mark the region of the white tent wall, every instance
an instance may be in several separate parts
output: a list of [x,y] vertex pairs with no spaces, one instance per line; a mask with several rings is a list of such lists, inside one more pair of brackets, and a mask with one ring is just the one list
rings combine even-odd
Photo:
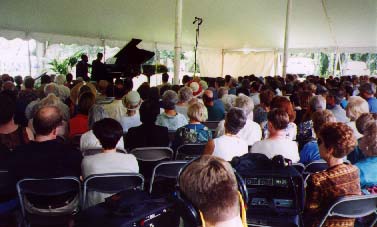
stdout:
[[268,52],[254,52],[248,53],[238,52],[224,53],[224,65],[223,76],[228,74],[236,77],[241,76],[253,74],[257,76],[273,76],[275,67],[275,53],[272,51]]

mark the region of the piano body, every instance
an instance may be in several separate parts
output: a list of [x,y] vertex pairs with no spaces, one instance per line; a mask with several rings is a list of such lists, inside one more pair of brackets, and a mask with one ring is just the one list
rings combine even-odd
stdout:
[[116,59],[114,64],[106,64],[107,79],[112,80],[113,78],[128,77],[132,78],[141,74],[141,65],[153,57],[154,57],[155,53],[147,50],[140,49],[136,46],[143,40],[139,39],[132,39],[129,43],[118,52],[114,57]]

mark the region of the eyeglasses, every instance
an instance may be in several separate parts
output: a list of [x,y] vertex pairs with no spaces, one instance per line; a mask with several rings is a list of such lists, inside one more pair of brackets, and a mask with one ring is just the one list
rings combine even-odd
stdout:
[[317,143],[319,147],[323,142],[321,138],[318,138]]

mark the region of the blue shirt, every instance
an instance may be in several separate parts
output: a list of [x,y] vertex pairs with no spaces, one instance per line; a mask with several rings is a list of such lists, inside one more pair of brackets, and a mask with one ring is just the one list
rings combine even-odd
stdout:
[[220,99],[218,99],[214,101],[214,105],[212,106],[207,106],[208,116],[208,121],[220,121],[224,119],[225,117],[225,110],[224,105]]
[[365,159],[360,161],[355,164],[359,169],[360,181],[361,188],[369,187],[377,185],[377,167],[376,169],[377,163],[377,157],[369,157]]
[[316,140],[308,142],[304,145],[300,153],[300,160],[299,162],[305,165],[306,165],[316,160],[318,160],[320,159],[319,148]]
[[372,97],[368,99],[367,100],[369,107],[370,114],[371,113],[377,113],[377,99],[374,97]]

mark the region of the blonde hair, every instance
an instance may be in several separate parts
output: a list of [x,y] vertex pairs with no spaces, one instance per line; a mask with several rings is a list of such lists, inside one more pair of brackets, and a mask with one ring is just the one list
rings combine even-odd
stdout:
[[208,114],[207,109],[202,103],[198,102],[191,104],[188,108],[187,114],[189,118],[200,122],[205,122],[208,118]]
[[203,213],[206,220],[211,223],[216,223],[228,220],[233,217],[240,214],[239,200],[238,193],[237,181],[232,168],[228,162],[218,157],[210,155],[203,155],[202,157],[194,161],[185,168],[179,178],[180,189],[184,194],[194,205],[198,209]]
[[369,113],[369,106],[367,102],[367,101],[360,97],[356,96],[353,96],[348,99],[348,103],[346,107],[346,111],[347,117],[349,117],[351,121],[355,121],[361,114],[365,113]]

